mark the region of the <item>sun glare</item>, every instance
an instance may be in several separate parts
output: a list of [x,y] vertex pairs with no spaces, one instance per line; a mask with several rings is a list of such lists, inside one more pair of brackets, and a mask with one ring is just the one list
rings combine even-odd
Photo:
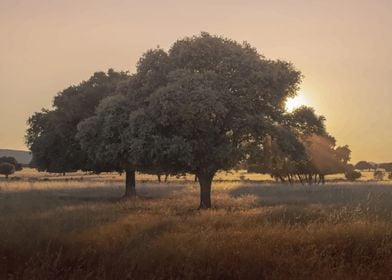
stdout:
[[286,103],[285,107],[286,106],[287,111],[291,112],[292,111],[299,107],[307,104],[306,98],[304,96],[303,92],[300,91],[295,97],[287,99]]

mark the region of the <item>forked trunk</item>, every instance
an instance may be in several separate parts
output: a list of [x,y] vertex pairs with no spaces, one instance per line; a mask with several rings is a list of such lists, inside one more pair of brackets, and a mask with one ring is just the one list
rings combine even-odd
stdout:
[[135,197],[136,195],[136,191],[135,170],[133,169],[127,168],[125,171],[126,176],[125,180],[125,184],[126,190],[125,188],[125,193],[124,197],[128,198]]
[[215,174],[215,172],[198,172],[197,176],[199,180],[200,190],[200,202],[199,209],[207,209],[211,208],[211,190],[212,180]]

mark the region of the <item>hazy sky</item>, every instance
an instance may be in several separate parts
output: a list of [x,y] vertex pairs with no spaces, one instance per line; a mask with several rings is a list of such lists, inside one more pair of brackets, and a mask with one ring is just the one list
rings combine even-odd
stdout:
[[302,87],[304,99],[320,113],[326,116],[328,129],[337,139],[339,144],[348,144],[353,149],[353,162],[363,159],[378,161],[392,161],[392,0],[342,0],[230,1],[192,1],[180,0],[153,1],[45,0],[0,0],[0,148],[26,149],[23,137],[26,127],[25,121],[32,113],[50,105],[55,94],[70,85],[87,79],[94,71],[111,69],[134,71],[137,60],[144,51],[158,45],[166,49],[178,38],[197,34],[203,31],[225,36],[240,41],[248,41],[268,58],[289,60],[305,75]]

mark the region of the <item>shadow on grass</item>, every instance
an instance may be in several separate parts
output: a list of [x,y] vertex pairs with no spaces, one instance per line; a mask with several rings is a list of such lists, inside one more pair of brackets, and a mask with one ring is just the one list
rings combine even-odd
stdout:
[[[115,203],[127,202],[132,200],[122,198],[124,194],[124,189],[123,185],[110,185],[106,186],[97,186],[75,187],[70,187],[66,186],[59,188],[32,189],[15,191],[0,191],[0,210],[3,214],[13,212],[24,212],[48,210],[54,210],[63,207],[75,207],[92,204],[109,205]],[[173,193],[185,190],[186,186],[176,185],[151,185],[142,183],[137,186],[137,200],[152,200],[170,197]]]
[[375,185],[367,184],[343,184],[303,186],[301,185],[271,185],[265,186],[255,185],[251,186],[247,185],[242,185],[230,192],[231,196],[236,198],[247,195],[257,196],[258,200],[258,205],[263,206],[294,205],[309,205],[313,204],[330,205],[336,205],[355,206],[360,204],[377,203],[386,203],[392,201],[392,184]]

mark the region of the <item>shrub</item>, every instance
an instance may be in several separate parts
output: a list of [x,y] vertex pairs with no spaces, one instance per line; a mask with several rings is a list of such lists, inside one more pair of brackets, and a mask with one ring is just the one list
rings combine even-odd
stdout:
[[5,156],[1,157],[0,158],[0,163],[8,163],[14,165],[15,169],[15,171],[21,171],[23,169],[22,164],[18,163],[16,159],[14,157],[10,157]]
[[355,181],[355,180],[360,178],[361,177],[361,173],[357,171],[353,170],[348,170],[350,171],[346,171],[345,174],[346,179],[350,181]]
[[391,171],[388,175],[388,179],[392,180],[392,173]]
[[1,162],[0,165],[0,174],[6,175],[4,176],[7,178],[9,178],[7,177],[15,172],[15,166],[12,164],[5,162]]
[[374,177],[374,179],[379,180],[383,180],[385,175],[386,174],[382,171],[379,170],[375,171],[373,175]]

